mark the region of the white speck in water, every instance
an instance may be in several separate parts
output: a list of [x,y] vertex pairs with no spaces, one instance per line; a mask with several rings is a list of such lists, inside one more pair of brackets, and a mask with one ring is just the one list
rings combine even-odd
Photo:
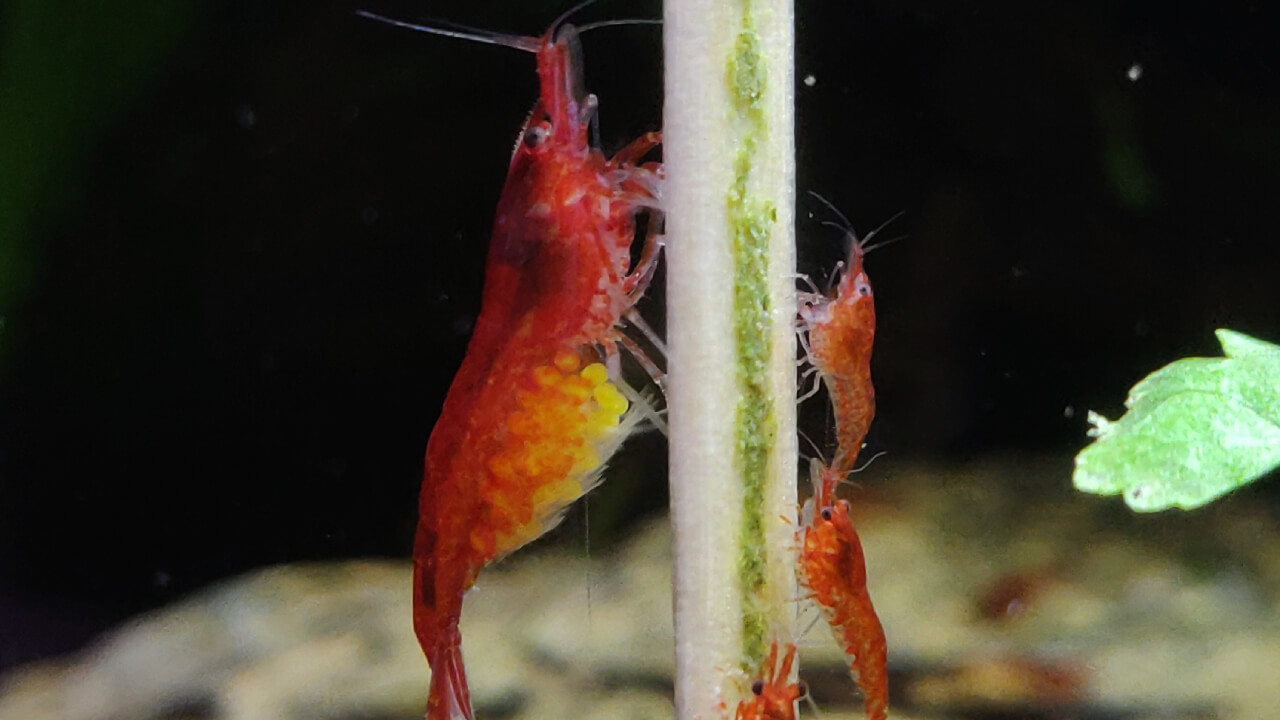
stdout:
[[1140,63],[1135,62],[1126,70],[1126,77],[1132,82],[1137,82],[1142,77],[1144,69]]
[[808,74],[803,78],[803,82],[806,87],[814,87],[816,84],[816,76],[812,74]]
[[1064,409],[1063,414],[1064,418],[1070,418],[1074,417],[1075,411],[1073,406],[1068,405]]

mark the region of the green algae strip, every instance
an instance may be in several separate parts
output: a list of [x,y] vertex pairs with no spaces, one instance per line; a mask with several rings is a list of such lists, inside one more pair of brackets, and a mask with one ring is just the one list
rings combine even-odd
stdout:
[[773,446],[778,434],[768,375],[773,346],[770,329],[772,305],[768,280],[770,240],[777,217],[776,206],[771,199],[752,193],[751,180],[756,173],[757,139],[766,135],[768,129],[761,103],[767,79],[761,59],[760,39],[753,26],[749,3],[743,14],[743,24],[728,63],[728,80],[739,139],[734,166],[734,180],[726,198],[731,235],[734,270],[733,312],[736,378],[740,393],[735,420],[735,461],[744,486],[738,576],[743,595],[742,624],[744,659],[755,666],[764,660],[769,624],[768,603],[764,600],[769,554],[765,536],[764,506]]

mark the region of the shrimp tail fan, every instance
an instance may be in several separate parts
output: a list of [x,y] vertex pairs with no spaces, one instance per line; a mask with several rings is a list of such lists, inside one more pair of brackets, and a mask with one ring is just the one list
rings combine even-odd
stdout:
[[449,643],[432,653],[430,660],[432,673],[426,720],[473,720],[473,717],[463,661],[459,644]]

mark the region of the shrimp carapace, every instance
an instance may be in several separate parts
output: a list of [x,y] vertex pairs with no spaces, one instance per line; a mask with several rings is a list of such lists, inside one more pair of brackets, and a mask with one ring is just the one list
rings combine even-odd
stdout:
[[617,350],[622,322],[643,294],[659,258],[658,222],[648,222],[639,263],[630,264],[638,213],[657,212],[661,183],[661,165],[639,161],[660,142],[657,132],[644,135],[609,159],[588,141],[597,101],[583,89],[579,45],[566,13],[540,39],[444,31],[392,21],[399,25],[535,51],[541,92],[515,147],[496,212],[486,264],[482,303],[465,356],[449,390],[427,446],[414,553],[414,626],[433,673],[427,720],[468,720],[472,718],[458,628],[464,595],[485,566],[544,533],[558,522],[565,508],[592,488],[609,458],[637,423],[637,396],[621,383]]

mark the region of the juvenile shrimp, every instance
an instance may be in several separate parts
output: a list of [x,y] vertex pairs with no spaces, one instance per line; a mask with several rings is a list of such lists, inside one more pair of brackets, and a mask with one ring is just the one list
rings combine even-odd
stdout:
[[761,675],[750,684],[751,695],[740,702],[735,713],[734,720],[794,720],[796,716],[796,702],[807,694],[803,682],[789,682],[797,647],[789,642],[782,658],[778,657],[779,643],[775,640],[761,669]]
[[812,466],[816,494],[805,504],[802,516],[805,525],[802,531],[799,568],[801,581],[821,610],[850,663],[850,672],[864,696],[864,710],[868,720],[884,720],[887,716],[888,698],[887,651],[885,634],[866,587],[867,575],[865,559],[860,539],[850,518],[848,501],[834,499],[834,490],[845,474],[816,460]]
[[662,174],[659,163],[638,164],[660,141],[658,132],[644,134],[610,159],[589,144],[589,123],[596,110],[595,96],[583,92],[577,31],[565,21],[571,9],[538,38],[435,30],[361,13],[393,24],[519,48],[536,53],[541,93],[517,141],[497,209],[486,265],[482,303],[470,343],[427,444],[414,551],[413,609],[415,631],[432,670],[426,720],[471,720],[472,713],[462,656],[459,623],[464,595],[484,567],[554,527],[567,507],[599,482],[603,466],[637,422],[636,408],[625,397],[617,354],[621,321],[643,294],[658,260],[660,245],[656,231],[648,232],[639,263],[632,269],[629,255],[639,213],[657,210]]
[[872,287],[863,265],[864,244],[857,239],[845,220],[844,228],[850,247],[848,261],[834,295],[824,294],[816,291],[800,293],[801,342],[812,369],[826,386],[833,407],[838,448],[832,466],[846,474],[854,469],[854,464],[875,413],[875,394],[871,379],[870,364],[876,322]]

